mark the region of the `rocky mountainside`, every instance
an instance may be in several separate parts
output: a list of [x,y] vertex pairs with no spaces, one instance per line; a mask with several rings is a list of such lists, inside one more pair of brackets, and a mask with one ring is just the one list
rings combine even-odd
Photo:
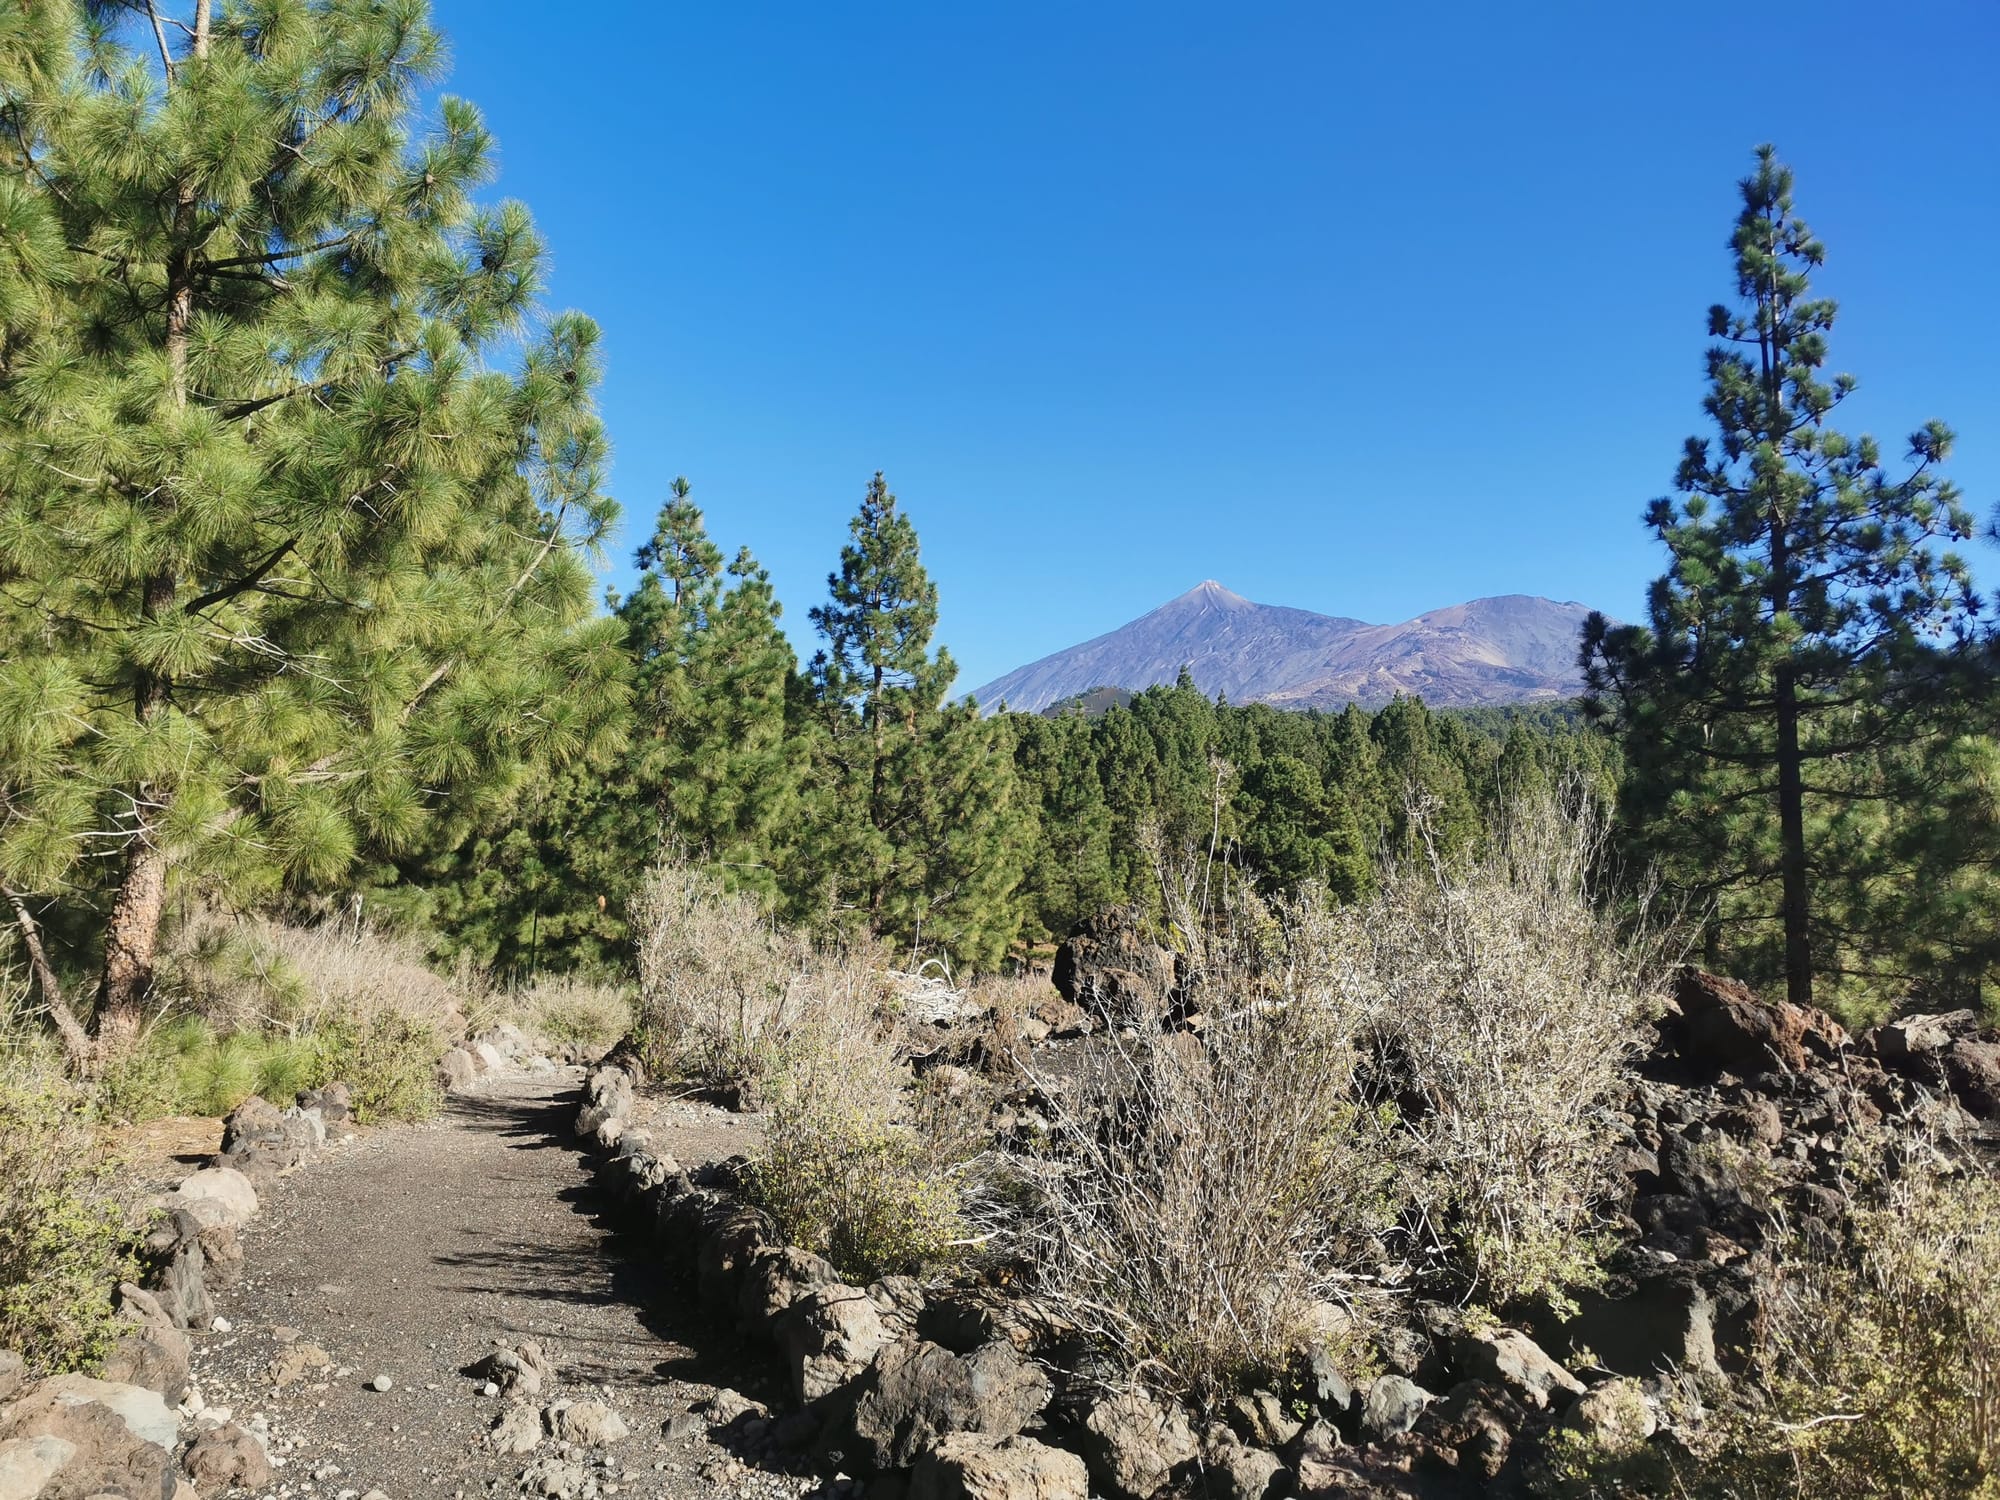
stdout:
[[1185,665],[1203,692],[1237,703],[1264,702],[1287,708],[1339,708],[1350,702],[1377,707],[1400,693],[1419,695],[1436,707],[1506,704],[1568,697],[1579,689],[1574,653],[1587,606],[1520,595],[1487,598],[1432,611],[1400,624],[1381,625],[1247,600],[1210,580],[1117,630],[1027,665],[973,691],[983,707],[1035,711],[1103,686],[1134,690],[1174,682]]

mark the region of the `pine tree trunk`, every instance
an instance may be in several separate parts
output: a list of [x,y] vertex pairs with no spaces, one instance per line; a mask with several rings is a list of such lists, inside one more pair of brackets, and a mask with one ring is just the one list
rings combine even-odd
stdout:
[[[116,1055],[136,1041],[152,982],[159,930],[165,908],[169,860],[162,832],[172,793],[142,783],[133,789],[133,826],[127,847],[125,865],[107,925],[96,1041],[100,1055]],[[195,313],[195,246],[197,196],[193,181],[183,180],[175,196],[175,245],[168,258],[165,340],[171,400],[182,408],[188,400],[187,370],[190,336]],[[134,712],[141,724],[153,720],[170,701],[172,684],[161,675],[142,670],[135,687]],[[146,580],[142,617],[155,620],[176,607],[179,586],[170,564]],[[208,55],[212,0],[197,0],[191,47],[196,58]]]
[[1803,780],[1796,687],[1790,667],[1780,667],[1776,675],[1777,757],[1781,850],[1782,904],[1787,998],[1801,1007],[1813,1004],[1813,973],[1809,923],[1810,909],[1803,809]]

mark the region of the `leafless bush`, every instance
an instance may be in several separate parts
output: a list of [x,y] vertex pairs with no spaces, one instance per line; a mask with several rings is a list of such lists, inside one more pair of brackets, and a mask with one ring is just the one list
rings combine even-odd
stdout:
[[1362,1314],[1347,1326],[1365,1332],[1406,1276],[1441,1270],[1462,1291],[1501,1301],[1590,1278],[1601,1197],[1612,1185],[1600,1145],[1605,1117],[1656,997],[1661,967],[1644,943],[1635,947],[1593,901],[1603,830],[1587,804],[1552,800],[1518,807],[1488,849],[1455,864],[1432,858],[1389,870],[1371,902],[1342,909],[1312,890],[1287,903],[1264,903],[1245,882],[1162,874],[1167,918],[1184,959],[1186,1009],[1207,1019],[1203,1035],[1106,1036],[1083,1082],[1067,1086],[1031,1053],[1014,1054],[1053,1112],[1047,1144],[1018,1151],[1028,1206],[1000,1224],[1042,1292],[1071,1320],[1180,1388],[1213,1394],[1240,1372],[1279,1360],[1317,1303],[1333,1299]]
[[807,938],[776,923],[761,902],[681,860],[667,859],[651,869],[631,910],[640,980],[632,1034],[645,1064],[654,1073],[708,1088],[760,1089],[797,1049],[841,1046],[879,1034],[893,993],[872,953],[857,949],[816,948]]
[[1128,1367],[1196,1396],[1213,1396],[1243,1372],[1274,1363],[1305,1334],[1326,1301],[1372,1305],[1381,1297],[1381,1233],[1393,1221],[1395,1147],[1388,1118],[1364,1105],[1356,1085],[1355,1029],[1336,1007],[1337,995],[1268,986],[1212,957],[1207,982],[1219,992],[1240,978],[1239,997],[1263,997],[1222,1011],[1206,1036],[1105,1037],[1082,1085],[1067,1087],[1028,1056],[1016,1058],[1052,1105],[1053,1120],[1045,1148],[1024,1152],[1017,1163],[1033,1196],[1026,1214],[1001,1224],[1013,1250],[1028,1262],[1037,1291],[1057,1313],[1119,1352]]
[[1498,1302],[1588,1279],[1595,1263],[1592,1231],[1613,1177],[1603,1150],[1605,1117],[1662,994],[1664,967],[1655,943],[1626,933],[1595,897],[1604,851],[1604,822],[1589,798],[1554,796],[1513,806],[1489,845],[1457,863],[1426,856],[1388,869],[1377,898],[1332,917],[1319,957],[1355,1010],[1372,1016],[1384,1079],[1400,1100],[1421,1168],[1418,1206],[1427,1235],[1450,1256],[1452,1277]]

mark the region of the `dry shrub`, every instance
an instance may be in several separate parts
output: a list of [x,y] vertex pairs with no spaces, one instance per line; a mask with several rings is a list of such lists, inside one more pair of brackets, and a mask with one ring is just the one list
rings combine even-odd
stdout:
[[1032,1032],[1035,1013],[1058,998],[1047,970],[1025,970],[1009,975],[989,975],[976,978],[967,990],[967,1009],[982,1018],[985,1031],[999,1049],[1008,1050],[1026,1040]]
[[2000,1496],[2000,1181],[1985,1167],[1919,1133],[1877,1142],[1849,1190],[1849,1231],[1844,1244],[1801,1243],[1782,1268],[1779,1294],[1772,1302],[1762,1370],[1773,1397],[1770,1410],[1729,1418],[1701,1494]]
[[1014,1054],[1054,1116],[1045,1145],[1016,1146],[1025,1206],[999,1226],[1044,1297],[1138,1370],[1195,1395],[1214,1395],[1245,1374],[1278,1365],[1329,1300],[1346,1305],[1355,1338],[1386,1315],[1403,1282],[1416,1272],[1501,1302],[1592,1278],[1599,1210],[1614,1185],[1600,1142],[1662,973],[1648,949],[1628,943],[1592,898],[1603,828],[1585,803],[1548,801],[1519,807],[1489,848],[1454,864],[1432,858],[1385,872],[1378,896],[1341,909],[1315,890],[1272,908],[1241,882],[1163,872],[1161,883],[1190,989],[1183,1002],[1208,1020],[1202,1035],[1106,1036],[1082,1082],[1066,1086],[1040,1057]]
[[[1029,1056],[1016,1059],[1053,1107],[1048,1141],[1019,1161],[1032,1194],[1026,1214],[1003,1226],[1012,1250],[1027,1262],[1036,1291],[1054,1310],[1162,1384],[1203,1398],[1216,1395],[1245,1374],[1274,1365],[1313,1328],[1325,1333],[1328,1300],[1358,1311],[1380,1302],[1381,1236],[1393,1221],[1396,1150],[1389,1116],[1366,1105],[1357,1084],[1356,1028],[1310,971],[1259,977],[1248,957],[1233,966],[1211,950],[1204,976],[1220,1015],[1204,1036],[1105,1037],[1079,1083],[1066,1087]],[[1229,991],[1258,1000],[1227,1008]]]
[[496,1018],[508,1018],[535,1042],[599,1053],[609,1049],[632,1029],[634,1014],[630,988],[581,975],[567,974],[540,977],[496,1006]]
[[414,944],[338,919],[307,928],[260,917],[197,913],[178,933],[163,962],[162,989],[179,1008],[193,1010],[221,1032],[253,1028],[307,1030],[332,1017],[364,1019],[385,1013],[429,1026],[447,1037],[464,1033],[466,985],[450,982],[428,967]]
[[1665,967],[1654,939],[1630,935],[1596,897],[1606,832],[1596,804],[1584,796],[1550,796],[1515,804],[1488,845],[1458,862],[1426,857],[1386,870],[1376,898],[1333,915],[1310,966],[1327,968],[1353,1011],[1372,1016],[1383,1080],[1399,1101],[1419,1166],[1417,1210],[1423,1235],[1446,1258],[1446,1275],[1496,1303],[1553,1291],[1594,1275],[1597,1219],[1616,1182],[1603,1146],[1608,1115],[1660,1002]]
[[341,920],[304,928],[266,918],[202,912],[179,929],[163,960],[161,991],[168,1001],[135,1050],[99,1082],[103,1104],[127,1119],[163,1112],[225,1114],[253,1092],[282,1103],[299,1090],[342,1078],[353,1088],[357,1113],[364,1121],[423,1118],[435,1112],[443,1099],[433,1077],[437,1055],[467,1027],[461,999],[479,1000],[476,986],[448,981],[425,966],[413,946]]
[[895,1049],[853,1031],[806,1026],[797,1033],[772,1086],[765,1150],[752,1172],[752,1193],[774,1218],[786,1240],[824,1255],[845,1274],[863,1283],[879,1275],[918,1273],[944,1262],[965,1238],[959,1140],[925,1127],[935,1118],[912,1098],[908,1065]]
[[86,1091],[68,1077],[10,986],[11,976],[0,975],[0,1051],[0,1347],[17,1349],[36,1369],[61,1370],[89,1368],[108,1350],[118,1331],[111,1301],[114,1288],[134,1273],[125,1218],[108,1194],[115,1165]]
[[640,980],[632,1034],[646,1068],[657,1075],[755,1099],[796,1050],[841,1046],[879,1029],[877,1017],[890,995],[875,954],[863,949],[822,948],[774,921],[764,904],[748,893],[729,890],[711,874],[677,859],[666,859],[650,870],[631,908]]
[[819,944],[774,922],[762,904],[678,859],[667,859],[650,872],[633,907],[640,980],[632,1037],[648,1070],[766,1109],[766,1148],[751,1173],[750,1190],[789,1241],[825,1255],[845,1274],[861,1279],[919,1270],[947,1257],[962,1233],[956,1148],[945,1149],[912,1079],[903,1009],[937,1001],[941,987],[925,974],[894,974],[884,953],[862,944]]

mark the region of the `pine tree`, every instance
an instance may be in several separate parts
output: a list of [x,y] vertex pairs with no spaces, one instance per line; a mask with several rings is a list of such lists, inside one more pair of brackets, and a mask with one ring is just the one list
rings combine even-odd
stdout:
[[810,613],[827,646],[815,657],[810,674],[820,733],[809,865],[815,878],[801,883],[794,894],[910,948],[926,943],[975,966],[997,963],[1019,927],[1018,889],[1027,833],[1026,812],[1016,802],[1012,739],[1003,721],[982,719],[973,704],[944,704],[956,668],[946,650],[929,651],[938,611],[937,592],[921,562],[916,530],[878,471],[853,519],[838,571],[829,575],[829,601]]
[[[444,54],[421,0],[193,0],[192,14],[51,0],[0,17],[0,464],[0,877],[17,907],[102,913],[100,1045],[116,1046],[140,1024],[170,882],[198,869],[204,888],[251,897],[338,883],[364,848],[405,849],[423,841],[438,793],[505,788],[526,760],[603,755],[616,745],[622,682],[615,623],[591,621],[583,555],[614,511],[600,491],[606,444],[592,408],[598,338],[585,318],[535,319],[541,245],[522,206],[479,207],[471,195],[490,173],[490,140],[471,105],[445,97],[427,122],[418,109]],[[516,340],[524,351],[510,375],[489,363]]]
[[778,624],[782,612],[766,574],[746,548],[725,568],[684,479],[678,479],[652,539],[640,550],[641,583],[620,609],[638,665],[635,751],[628,774],[632,792],[657,810],[660,834],[716,867],[730,884],[775,895],[778,855],[794,815],[802,771],[801,745],[786,732],[786,698],[797,661]]
[[1856,386],[1852,376],[1822,377],[1836,305],[1807,295],[1825,251],[1793,210],[1792,176],[1767,146],[1741,187],[1742,207],[1732,239],[1739,307],[1710,309],[1707,409],[1718,435],[1688,440],[1671,495],[1652,502],[1645,520],[1669,552],[1669,570],[1651,588],[1648,625],[1613,628],[1599,615],[1587,622],[1582,654],[1595,710],[1621,730],[1629,761],[1625,810],[1641,842],[1689,892],[1715,902],[1709,950],[1760,953],[1760,935],[1775,925],[1780,941],[1761,966],[1782,972],[1792,1001],[1811,1003],[1816,969],[1841,942],[1815,901],[1815,880],[1840,880],[1856,859],[1827,834],[1842,802],[1870,793],[1849,785],[1854,761],[1920,738],[1948,658],[1977,608],[1964,562],[1941,545],[1970,536],[1970,518],[1938,471],[1953,442],[1949,430],[1933,421],[1909,440],[1910,472],[1892,478],[1873,439],[1842,436],[1827,421]]

